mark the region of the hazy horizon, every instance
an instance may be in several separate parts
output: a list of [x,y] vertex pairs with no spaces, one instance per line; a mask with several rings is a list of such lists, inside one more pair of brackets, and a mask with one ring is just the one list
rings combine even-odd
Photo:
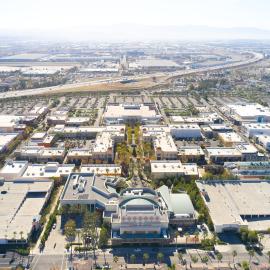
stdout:
[[139,0],[135,1],[121,0],[110,1],[106,0],[93,1],[81,0],[49,0],[45,1],[27,0],[11,0],[1,3],[0,35],[6,35],[31,36],[39,38],[81,40],[101,39],[106,40],[127,40],[156,39],[249,39],[270,39],[270,20],[268,20],[268,12],[270,8],[270,2],[266,0],[203,0],[191,0],[187,1],[171,0],[166,1],[156,0]]

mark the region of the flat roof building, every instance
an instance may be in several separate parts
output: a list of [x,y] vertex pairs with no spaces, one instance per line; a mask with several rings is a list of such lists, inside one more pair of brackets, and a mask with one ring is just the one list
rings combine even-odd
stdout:
[[6,152],[14,141],[19,135],[19,133],[0,133],[0,153]]
[[105,209],[105,205],[110,201],[114,201],[118,198],[118,194],[112,191],[106,184],[107,177],[103,176],[98,176],[91,172],[85,173],[71,173],[68,178],[63,191],[60,198],[60,203],[63,207],[63,205],[86,205],[90,207],[88,208],[93,210],[97,208],[101,209]]
[[197,124],[181,124],[179,125],[169,125],[170,132],[172,136],[176,139],[201,139],[202,136],[200,126]]
[[73,171],[76,165],[72,164],[60,164],[56,162],[49,162],[46,164],[29,164],[22,176],[22,178],[26,178],[45,179],[52,179],[50,178],[59,179],[66,179]]
[[50,195],[53,186],[53,182],[49,180],[38,181],[34,178],[34,179],[3,182],[0,186],[0,198],[1,202],[0,215],[0,244],[22,243],[26,242],[30,236],[33,230],[37,230],[39,227],[39,221],[41,214],[43,208]]
[[227,107],[229,108],[228,113],[232,119],[233,118],[236,122],[240,123],[255,122],[261,123],[262,122],[269,122],[270,120],[270,109],[261,105],[257,103],[243,103],[241,104],[228,104]]
[[6,133],[10,133],[21,129],[26,127],[22,125],[22,121],[25,117],[24,116],[8,115],[0,115],[0,132]]
[[224,167],[230,171],[233,174],[241,178],[242,179],[262,179],[269,178],[270,176],[270,162],[268,161],[242,161],[240,162],[226,162],[224,163]]
[[256,138],[257,143],[258,143],[263,147],[264,147],[265,150],[269,151],[270,149],[270,135],[257,135]]
[[223,133],[218,133],[218,136],[221,141],[226,147],[230,147],[235,143],[240,143],[244,142],[243,138],[238,134],[235,132],[227,132]]
[[206,158],[208,161],[209,162],[217,163],[218,164],[222,164],[227,161],[241,161],[242,159],[242,154],[236,148],[232,147],[207,147],[205,150],[206,154]]
[[54,147],[54,148],[50,147],[38,146],[24,146],[15,150],[14,154],[17,160],[25,160],[33,162],[50,162],[54,161],[62,163],[64,160],[66,153],[66,152],[65,148],[58,148]]
[[203,164],[205,161],[205,154],[201,147],[199,146],[182,146],[178,148],[178,156],[181,161],[181,162],[185,163],[190,162],[188,163],[193,162],[199,164]]
[[235,231],[239,231],[241,227],[247,227],[252,230],[261,231],[266,231],[270,226],[270,203],[269,199],[270,193],[270,181],[263,181],[255,180],[257,181],[247,180],[230,180],[218,181],[211,180],[213,181],[196,181],[197,185],[207,206],[214,225],[215,231],[219,233],[230,230]]
[[270,123],[247,123],[242,125],[242,129],[246,136],[250,138],[258,135],[270,135]]
[[114,164],[83,164],[82,166],[81,164],[80,171],[82,173],[92,173],[97,175],[114,176],[120,176],[121,174],[121,166]]
[[155,106],[151,106],[142,104],[121,104],[117,105],[108,105],[103,115],[103,119],[106,124],[119,124],[131,122],[150,123],[158,123],[161,119],[161,115],[157,112],[157,108]]
[[178,150],[171,135],[167,133],[159,133],[153,140],[153,145],[156,157],[159,160],[173,160],[177,159],[178,154]]
[[178,124],[182,123],[189,124],[194,124],[203,125],[210,124],[219,123],[223,121],[222,117],[220,115],[216,113],[208,113],[206,114],[201,114],[198,116],[171,116],[171,121],[174,123]]
[[172,161],[160,160],[156,161],[152,160],[154,161],[150,161],[151,167],[151,174],[152,178],[157,179],[167,178],[171,177],[186,176],[188,177],[193,176],[198,177],[199,175],[198,168],[196,163],[190,163],[182,164],[181,161]]
[[227,132],[232,132],[233,130],[233,129],[230,125],[223,123],[225,124],[210,124],[209,126],[214,133]]
[[0,177],[2,177],[6,180],[11,180],[21,177],[27,168],[28,166],[28,161],[19,161],[7,160],[4,165],[0,170]]

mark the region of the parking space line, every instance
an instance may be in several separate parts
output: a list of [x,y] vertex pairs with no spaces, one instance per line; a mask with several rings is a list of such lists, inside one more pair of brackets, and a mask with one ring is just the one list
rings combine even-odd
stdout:
[[37,258],[32,268],[32,270],[34,270],[39,260],[41,255],[37,255],[36,255],[34,259],[36,258],[36,256],[38,257]]

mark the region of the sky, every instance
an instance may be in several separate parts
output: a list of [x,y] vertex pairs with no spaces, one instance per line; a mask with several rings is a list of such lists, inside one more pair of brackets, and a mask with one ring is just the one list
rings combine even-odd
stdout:
[[[269,16],[270,0],[0,0],[0,35],[31,35],[37,38],[68,39],[74,40],[91,39],[158,39],[166,37],[166,39],[217,38],[249,38],[270,39],[270,21]],[[231,29],[244,28],[250,30],[231,33]],[[205,29],[196,28],[195,30],[188,27],[201,26]],[[260,33],[254,33],[258,28]]]
[[0,29],[10,29],[23,30],[36,29],[47,30],[59,28],[64,29],[71,27],[91,27],[99,25],[128,24],[155,25],[201,25],[213,27],[252,27],[270,30],[270,21],[269,16],[270,4],[270,0],[0,0],[0,8],[1,12],[0,21]]

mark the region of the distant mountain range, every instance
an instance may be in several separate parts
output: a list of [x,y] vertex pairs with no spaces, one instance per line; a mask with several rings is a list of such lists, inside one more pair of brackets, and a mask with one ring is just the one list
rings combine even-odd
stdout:
[[265,29],[239,27],[231,28],[226,28],[202,26],[192,26],[188,25],[184,26],[154,26],[134,24],[116,24],[118,25],[102,26],[80,27],[76,27],[69,29],[58,29],[42,31],[38,29],[34,29],[29,31],[0,30],[0,35],[22,37],[26,36],[34,38],[65,40],[94,40],[106,41],[144,40],[206,40],[251,39],[257,39],[270,40],[270,30],[263,30]]

